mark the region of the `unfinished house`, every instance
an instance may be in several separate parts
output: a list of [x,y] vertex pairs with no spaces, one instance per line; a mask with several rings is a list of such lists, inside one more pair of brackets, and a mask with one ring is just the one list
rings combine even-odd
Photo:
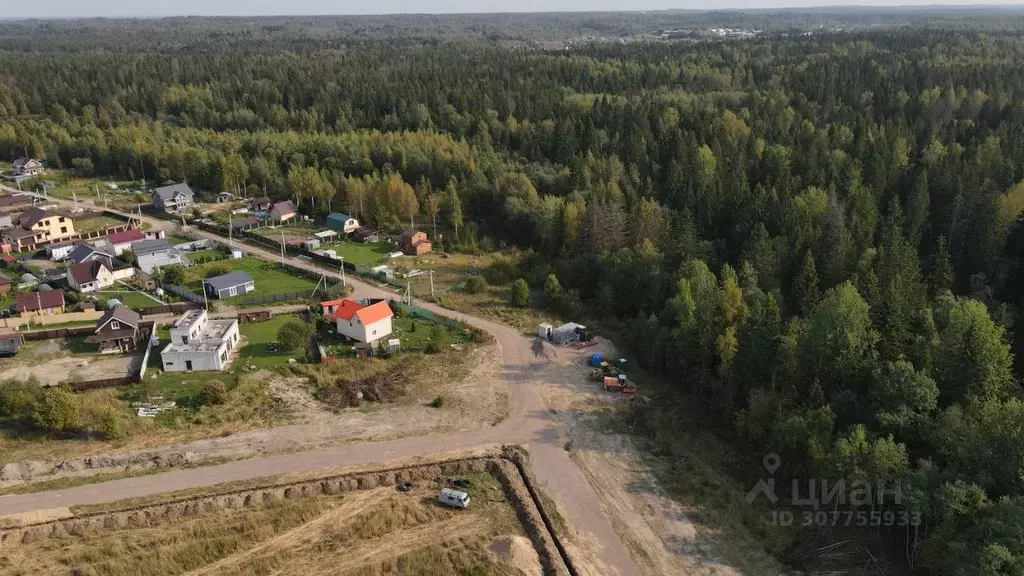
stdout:
[[239,325],[236,319],[219,319],[209,320],[206,310],[191,310],[175,321],[170,331],[170,342],[160,354],[164,372],[215,371],[225,370],[230,363],[232,350],[237,346],[239,338]]

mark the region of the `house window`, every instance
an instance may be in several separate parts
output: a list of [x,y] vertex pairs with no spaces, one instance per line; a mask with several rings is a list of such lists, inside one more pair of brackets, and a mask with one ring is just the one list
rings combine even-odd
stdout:
[[58,222],[60,223],[64,223],[65,221],[65,217],[59,217]]
[[119,324],[116,320],[111,322],[111,328],[112,330],[116,330],[119,329]]
[[63,227],[61,227],[61,233],[67,233],[67,227],[65,226]]

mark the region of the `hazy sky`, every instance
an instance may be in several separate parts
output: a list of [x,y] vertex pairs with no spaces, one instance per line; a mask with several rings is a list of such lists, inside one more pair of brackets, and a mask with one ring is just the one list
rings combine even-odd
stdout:
[[[882,6],[950,4],[972,4],[963,0],[870,0],[863,2],[845,0],[717,0],[713,2],[701,2],[669,0],[531,0],[434,0],[415,2],[408,0],[379,0],[373,1],[333,0],[48,0],[33,2],[9,0],[11,6],[18,5],[17,11],[5,10],[1,17],[98,17],[197,15],[367,14],[410,13],[530,12],[553,11],[694,9],[808,7],[813,6],[858,4]],[[1021,4],[1021,0],[987,0],[982,4]]]

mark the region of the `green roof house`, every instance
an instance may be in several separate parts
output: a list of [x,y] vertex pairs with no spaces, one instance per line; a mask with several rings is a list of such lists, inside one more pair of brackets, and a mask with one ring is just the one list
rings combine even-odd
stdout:
[[329,228],[343,234],[349,234],[355,231],[360,225],[357,219],[349,215],[335,212],[328,215],[326,225]]

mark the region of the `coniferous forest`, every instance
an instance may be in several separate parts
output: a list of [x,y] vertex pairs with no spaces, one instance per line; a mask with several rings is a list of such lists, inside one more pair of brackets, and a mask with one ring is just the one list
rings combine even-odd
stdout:
[[[674,401],[700,404],[741,459],[741,482],[760,477],[763,454],[779,454],[778,483],[804,478],[851,479],[901,485],[902,501],[864,506],[875,513],[917,513],[921,522],[860,528],[891,545],[891,561],[908,573],[957,576],[1024,575],[1024,302],[1024,20],[1018,12],[906,19],[884,12],[876,27],[857,14],[602,15],[421,17],[346,19],[193,19],[0,23],[0,160],[28,154],[82,176],[185,180],[204,193],[241,189],[300,201],[306,213],[347,210],[383,229],[395,229],[416,214],[438,217],[447,250],[523,249],[522,274],[549,307],[568,318],[594,319],[615,332],[645,369],[667,380],[675,393],[639,411],[640,427],[682,476],[691,464],[673,437]],[[670,41],[635,39],[639,32],[710,26],[714,19],[764,32],[735,41],[685,33]],[[558,44],[582,34],[624,39]]]

